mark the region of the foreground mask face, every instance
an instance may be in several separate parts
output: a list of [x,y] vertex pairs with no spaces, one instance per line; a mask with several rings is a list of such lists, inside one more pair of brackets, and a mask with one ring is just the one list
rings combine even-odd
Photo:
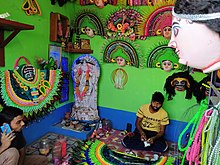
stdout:
[[204,73],[210,72],[216,70],[220,69],[220,38],[218,34],[210,29],[204,24],[196,23],[191,21],[187,19],[180,19],[174,16],[173,15],[172,28],[172,32],[171,39],[168,45],[174,48],[175,48],[177,55],[178,53],[179,59],[179,63],[195,68],[200,69],[202,69]]

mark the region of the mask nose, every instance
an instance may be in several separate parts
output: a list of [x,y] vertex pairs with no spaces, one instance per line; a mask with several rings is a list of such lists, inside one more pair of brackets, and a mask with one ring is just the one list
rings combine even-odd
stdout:
[[177,47],[177,45],[175,41],[174,40],[170,40],[170,43],[169,41],[168,46],[176,49]]

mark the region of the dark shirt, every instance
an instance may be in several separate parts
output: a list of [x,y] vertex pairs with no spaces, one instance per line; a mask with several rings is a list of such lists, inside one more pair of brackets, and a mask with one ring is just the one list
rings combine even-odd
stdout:
[[10,146],[10,148],[13,147],[17,148],[19,150],[24,147],[25,147],[26,143],[26,141],[22,132],[23,131],[19,132],[15,132],[16,138],[15,136],[15,140],[14,138]]

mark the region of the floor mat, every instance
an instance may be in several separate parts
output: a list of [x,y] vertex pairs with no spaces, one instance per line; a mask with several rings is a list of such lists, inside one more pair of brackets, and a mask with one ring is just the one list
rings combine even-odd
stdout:
[[[110,131],[105,133],[101,130],[99,130],[98,129],[96,138],[99,140],[104,142],[110,149],[118,151],[120,153],[122,153],[138,157],[148,159],[146,160],[156,159],[160,160],[159,159],[165,156],[168,158],[169,158],[169,163],[172,164],[178,165],[179,163],[180,165],[179,160],[181,156],[179,150],[178,152],[178,148],[177,143],[169,142],[168,143],[169,148],[168,149],[165,153],[160,153],[148,151],[136,150],[131,150],[126,148],[122,145],[121,140],[125,137],[126,133],[126,131],[115,130],[113,129]],[[168,164],[168,161],[167,162]]]
[[[122,146],[121,141],[124,137],[126,135],[125,131],[116,130],[112,129],[112,130],[108,132],[104,132],[100,130],[96,132],[96,136],[92,140],[99,144],[99,147],[93,146],[88,149],[79,146],[80,143],[83,144],[87,143],[89,141],[82,141],[78,139],[72,138],[74,137],[65,136],[67,140],[67,159],[71,159],[73,157],[73,153],[77,153],[78,151],[74,149],[82,149],[78,152],[84,153],[88,157],[92,157],[95,155],[100,158],[105,157],[105,161],[108,157],[109,159],[108,162],[114,161],[118,162],[131,159],[134,160],[134,158],[142,158],[150,162],[144,164],[149,164],[172,165],[180,165],[179,157],[180,159],[180,153],[178,152],[178,148],[176,143],[168,142],[169,148],[167,152],[163,153],[151,152],[152,151],[131,150],[126,148]],[[35,154],[39,154],[39,144],[42,139],[46,139],[48,140],[52,150],[54,142],[55,142],[59,135],[54,133],[48,133],[28,146],[27,145],[26,154],[30,155]],[[51,163],[47,165],[53,165],[52,158],[52,151],[47,156],[50,162]],[[113,163],[119,165],[125,165],[125,163]],[[85,156],[79,161],[81,162],[85,160]],[[76,154],[76,159],[78,159],[80,154]],[[117,161],[112,159],[111,160],[112,157],[117,158]],[[97,162],[93,165],[101,164]],[[90,151],[93,154],[88,155]],[[93,148],[93,151],[89,150],[89,149]],[[145,163],[139,163],[139,164],[140,165]],[[130,162],[127,164],[131,164]]]

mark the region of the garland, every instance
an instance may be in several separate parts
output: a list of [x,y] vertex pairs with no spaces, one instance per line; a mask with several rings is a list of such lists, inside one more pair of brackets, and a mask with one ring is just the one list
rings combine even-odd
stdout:
[[[195,136],[195,130],[197,130],[198,126],[198,122],[200,121],[202,112],[204,112],[204,111],[207,107],[207,102],[206,100],[202,100],[198,111],[197,112],[187,125],[184,129],[180,134],[179,138],[178,139],[178,148],[180,151],[184,151],[183,159],[182,160],[181,165],[184,165],[184,161],[186,156],[186,152],[191,145]],[[181,146],[181,142],[183,138],[183,135],[185,135],[187,130],[189,130],[189,129],[192,124],[192,130],[191,128],[189,140],[186,146],[184,147]]]
[[[220,101],[217,106],[214,107],[213,111],[212,120],[210,124],[210,126],[208,130],[210,135],[207,139],[208,139],[208,143],[207,141],[206,145],[208,144],[210,146],[209,149],[209,154],[205,155],[206,161],[205,163],[209,165],[212,165],[219,164],[219,159],[220,143],[220,136],[219,131],[217,135],[216,128],[216,127],[219,128],[219,111]],[[212,143],[215,142],[215,144]],[[208,157],[208,162],[207,160]]]
[[[201,147],[200,149],[201,143],[201,138],[203,129],[205,125],[208,121],[208,119],[210,116],[212,112],[212,110],[206,110],[202,118],[198,127],[198,129],[195,135],[192,146],[188,148],[187,154],[186,157],[189,162],[189,164],[193,164],[191,163],[195,162],[195,164],[200,164],[200,157]],[[207,112],[208,116],[206,114]]]
[[219,158],[220,144],[220,136],[219,136],[213,149],[211,152],[208,163],[208,165],[215,165],[219,164]]
[[218,125],[218,111],[217,109],[213,109],[212,115],[211,116],[209,120],[204,128],[202,137],[202,152],[203,150],[201,157],[201,164],[205,164],[207,163],[207,159],[210,155],[210,151],[213,147],[212,143],[214,138],[215,132],[214,134],[215,128],[215,126]]
[[80,94],[80,92],[79,88],[80,84],[80,77],[82,77],[82,68],[80,67],[77,72],[78,74],[76,81],[76,96],[80,99],[78,100],[83,100],[83,98],[88,90],[89,88],[89,79],[90,67],[87,63],[86,66],[87,64],[86,77],[86,82],[84,88]]

